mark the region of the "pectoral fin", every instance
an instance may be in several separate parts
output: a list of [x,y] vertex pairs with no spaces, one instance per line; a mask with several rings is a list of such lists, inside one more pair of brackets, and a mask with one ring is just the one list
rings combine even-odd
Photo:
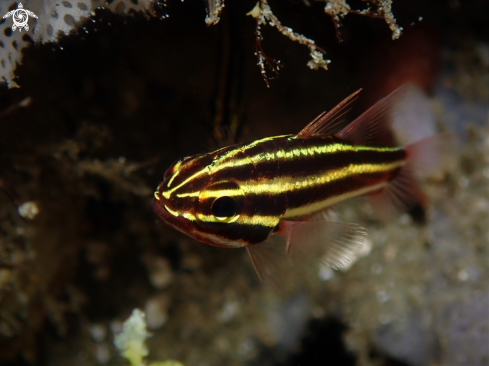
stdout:
[[280,230],[278,234],[284,236],[287,241],[287,253],[294,263],[309,263],[317,260],[335,269],[341,268],[349,265],[355,258],[357,252],[363,247],[366,235],[366,230],[357,224],[337,222],[311,221],[304,222],[290,221],[282,221],[280,225]]
[[280,288],[282,283],[294,272],[301,272],[313,268],[317,268],[318,261],[337,269],[346,266],[354,260],[357,252],[363,247],[366,235],[366,230],[358,225],[349,223],[316,221],[291,221],[281,220],[279,230],[270,237],[265,242],[249,246],[247,250],[257,273],[261,280],[274,286]]
[[260,280],[278,289],[281,289],[289,276],[291,276],[294,268],[290,259],[286,252],[286,241],[281,237],[272,234],[265,242],[248,246],[246,248],[256,272]]

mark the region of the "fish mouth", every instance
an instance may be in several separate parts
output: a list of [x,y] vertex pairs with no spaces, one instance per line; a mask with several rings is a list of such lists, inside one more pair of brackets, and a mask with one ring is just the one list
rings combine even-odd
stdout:
[[153,201],[153,209],[156,214],[169,226],[176,230],[197,240],[194,234],[194,229],[192,224],[187,218],[186,212],[180,213],[172,209],[167,200],[163,197],[157,192],[155,192],[155,197]]
[[178,212],[169,207],[168,200],[163,197],[161,193],[158,190],[154,193],[153,208],[155,212],[159,216],[165,221],[170,221],[173,217],[175,218],[179,216]]
[[185,218],[189,215],[186,215],[187,211],[184,211],[182,215],[179,211],[178,211],[171,205],[170,200],[166,199],[159,191],[154,192],[153,208],[154,212],[164,221],[172,226],[177,227],[182,226],[187,219]]

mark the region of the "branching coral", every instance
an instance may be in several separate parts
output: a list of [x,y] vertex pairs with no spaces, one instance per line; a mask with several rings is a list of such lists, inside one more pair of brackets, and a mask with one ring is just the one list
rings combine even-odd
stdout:
[[[149,15],[156,0],[117,0],[109,2],[101,0],[39,0],[33,1],[25,0],[25,8],[38,15],[35,24],[27,34],[36,42],[56,42],[59,37],[83,26],[83,21],[92,16],[95,9],[106,8],[119,14],[130,14],[135,11],[144,11]],[[309,50],[311,58],[307,65],[313,70],[322,69],[327,70],[330,60],[324,58],[326,52],[315,44],[314,40],[307,37],[282,24],[280,20],[275,16],[267,0],[259,0],[254,9],[247,14],[256,19],[256,55],[258,59],[258,65],[265,82],[269,87],[269,78],[267,74],[267,69],[277,75],[280,68],[280,62],[266,56],[261,44],[263,37],[261,31],[262,25],[270,25],[291,40],[306,46]],[[324,11],[332,18],[338,39],[341,40],[339,29],[341,20],[350,13],[382,19],[388,24],[392,32],[392,39],[398,39],[403,29],[398,26],[392,12],[392,0],[361,0],[368,4],[365,10],[352,10],[346,0],[321,0],[326,3]],[[14,69],[21,61],[21,50],[29,45],[29,41],[24,37],[26,33],[10,31],[11,23],[6,21],[0,30],[0,80],[4,80],[11,86],[15,86],[14,75]],[[207,0],[207,16],[205,20],[208,25],[214,25],[218,23],[225,4],[225,0]],[[16,2],[5,1],[0,6],[0,15],[16,7]]]
[[[266,56],[261,45],[262,38],[261,29],[261,25],[268,24],[277,29],[291,40],[307,46],[309,48],[311,59],[307,64],[311,69],[316,70],[320,68],[327,70],[327,66],[331,61],[323,58],[326,52],[315,44],[314,40],[308,38],[283,25],[273,13],[267,1],[268,0],[260,0],[256,5],[254,9],[247,14],[254,17],[257,21],[256,34],[256,53],[258,60],[258,65],[265,82],[269,88],[269,78],[266,72],[266,67],[276,74],[278,74],[280,64],[279,62]],[[326,0],[325,12],[332,17],[335,27],[338,40],[342,41],[339,30],[341,20],[350,13],[385,19],[393,33],[392,38],[397,39],[401,34],[403,28],[398,26],[392,12],[392,0],[376,0],[368,2],[373,5],[374,9],[368,8],[360,11],[356,10],[352,10],[346,0]]]
[[219,17],[222,10],[224,6],[224,0],[207,0],[208,8],[208,14],[205,20],[207,25],[213,25],[218,23],[220,19]]
[[[384,19],[389,26],[392,32],[392,39],[394,40],[399,38],[402,32],[402,27],[398,26],[395,18],[392,12],[392,0],[376,0],[370,1],[362,0],[370,4],[365,10],[352,10],[346,0],[326,0],[325,12],[332,18],[336,30],[337,38],[341,41],[340,31],[339,33],[340,22],[344,17],[350,13]],[[373,5],[373,9],[369,6]]]
[[312,69],[322,68],[326,70],[330,60],[326,60],[322,57],[326,52],[315,44],[314,40],[308,38],[300,34],[295,32],[290,28],[282,25],[278,18],[273,13],[267,1],[268,0],[260,0],[252,11],[247,14],[252,16],[257,20],[256,35],[256,53],[258,60],[258,67],[259,65],[263,77],[268,87],[269,87],[269,83],[265,68],[265,64],[274,72],[277,74],[279,69],[279,62],[267,57],[263,51],[261,44],[262,37],[261,30],[261,26],[267,24],[274,27],[291,40],[307,46],[310,51],[311,59],[308,63],[308,66]]

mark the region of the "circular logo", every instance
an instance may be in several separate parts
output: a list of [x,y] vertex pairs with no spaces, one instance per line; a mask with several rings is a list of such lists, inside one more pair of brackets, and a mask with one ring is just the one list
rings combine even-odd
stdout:
[[31,16],[38,19],[37,15],[32,12],[28,10],[23,8],[23,4],[19,3],[18,8],[9,12],[3,16],[4,19],[9,17],[12,16],[14,25],[13,23],[12,30],[15,31],[18,27],[19,31],[21,31],[23,27],[27,32],[29,29],[29,27],[27,23],[28,21],[29,16]]
[[13,16],[13,21],[16,26],[20,28],[26,27],[26,30],[28,30],[28,24],[27,26],[28,18],[28,13],[22,8],[20,8],[15,10],[12,16]]

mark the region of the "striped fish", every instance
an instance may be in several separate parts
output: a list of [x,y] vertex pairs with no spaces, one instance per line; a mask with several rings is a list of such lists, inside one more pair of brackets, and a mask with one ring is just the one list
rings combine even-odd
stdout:
[[[351,261],[362,246],[366,233],[364,229],[355,224],[318,220],[319,214],[336,204],[353,197],[367,195],[379,216],[385,219],[397,211],[405,211],[416,205],[426,206],[426,199],[416,179],[415,172],[433,168],[442,139],[437,136],[403,147],[398,145],[391,129],[393,115],[407,88],[402,87],[380,101],[343,129],[338,127],[347,107],[360,91],[354,93],[329,112],[321,114],[298,134],[269,137],[246,144],[229,146],[213,152],[184,158],[173,165],[165,172],[164,179],[155,192],[154,211],[169,225],[197,240],[214,246],[231,248],[246,247],[260,279],[275,283],[280,281],[278,261],[318,259],[334,267],[340,267]],[[277,238],[283,238],[281,247]]]

